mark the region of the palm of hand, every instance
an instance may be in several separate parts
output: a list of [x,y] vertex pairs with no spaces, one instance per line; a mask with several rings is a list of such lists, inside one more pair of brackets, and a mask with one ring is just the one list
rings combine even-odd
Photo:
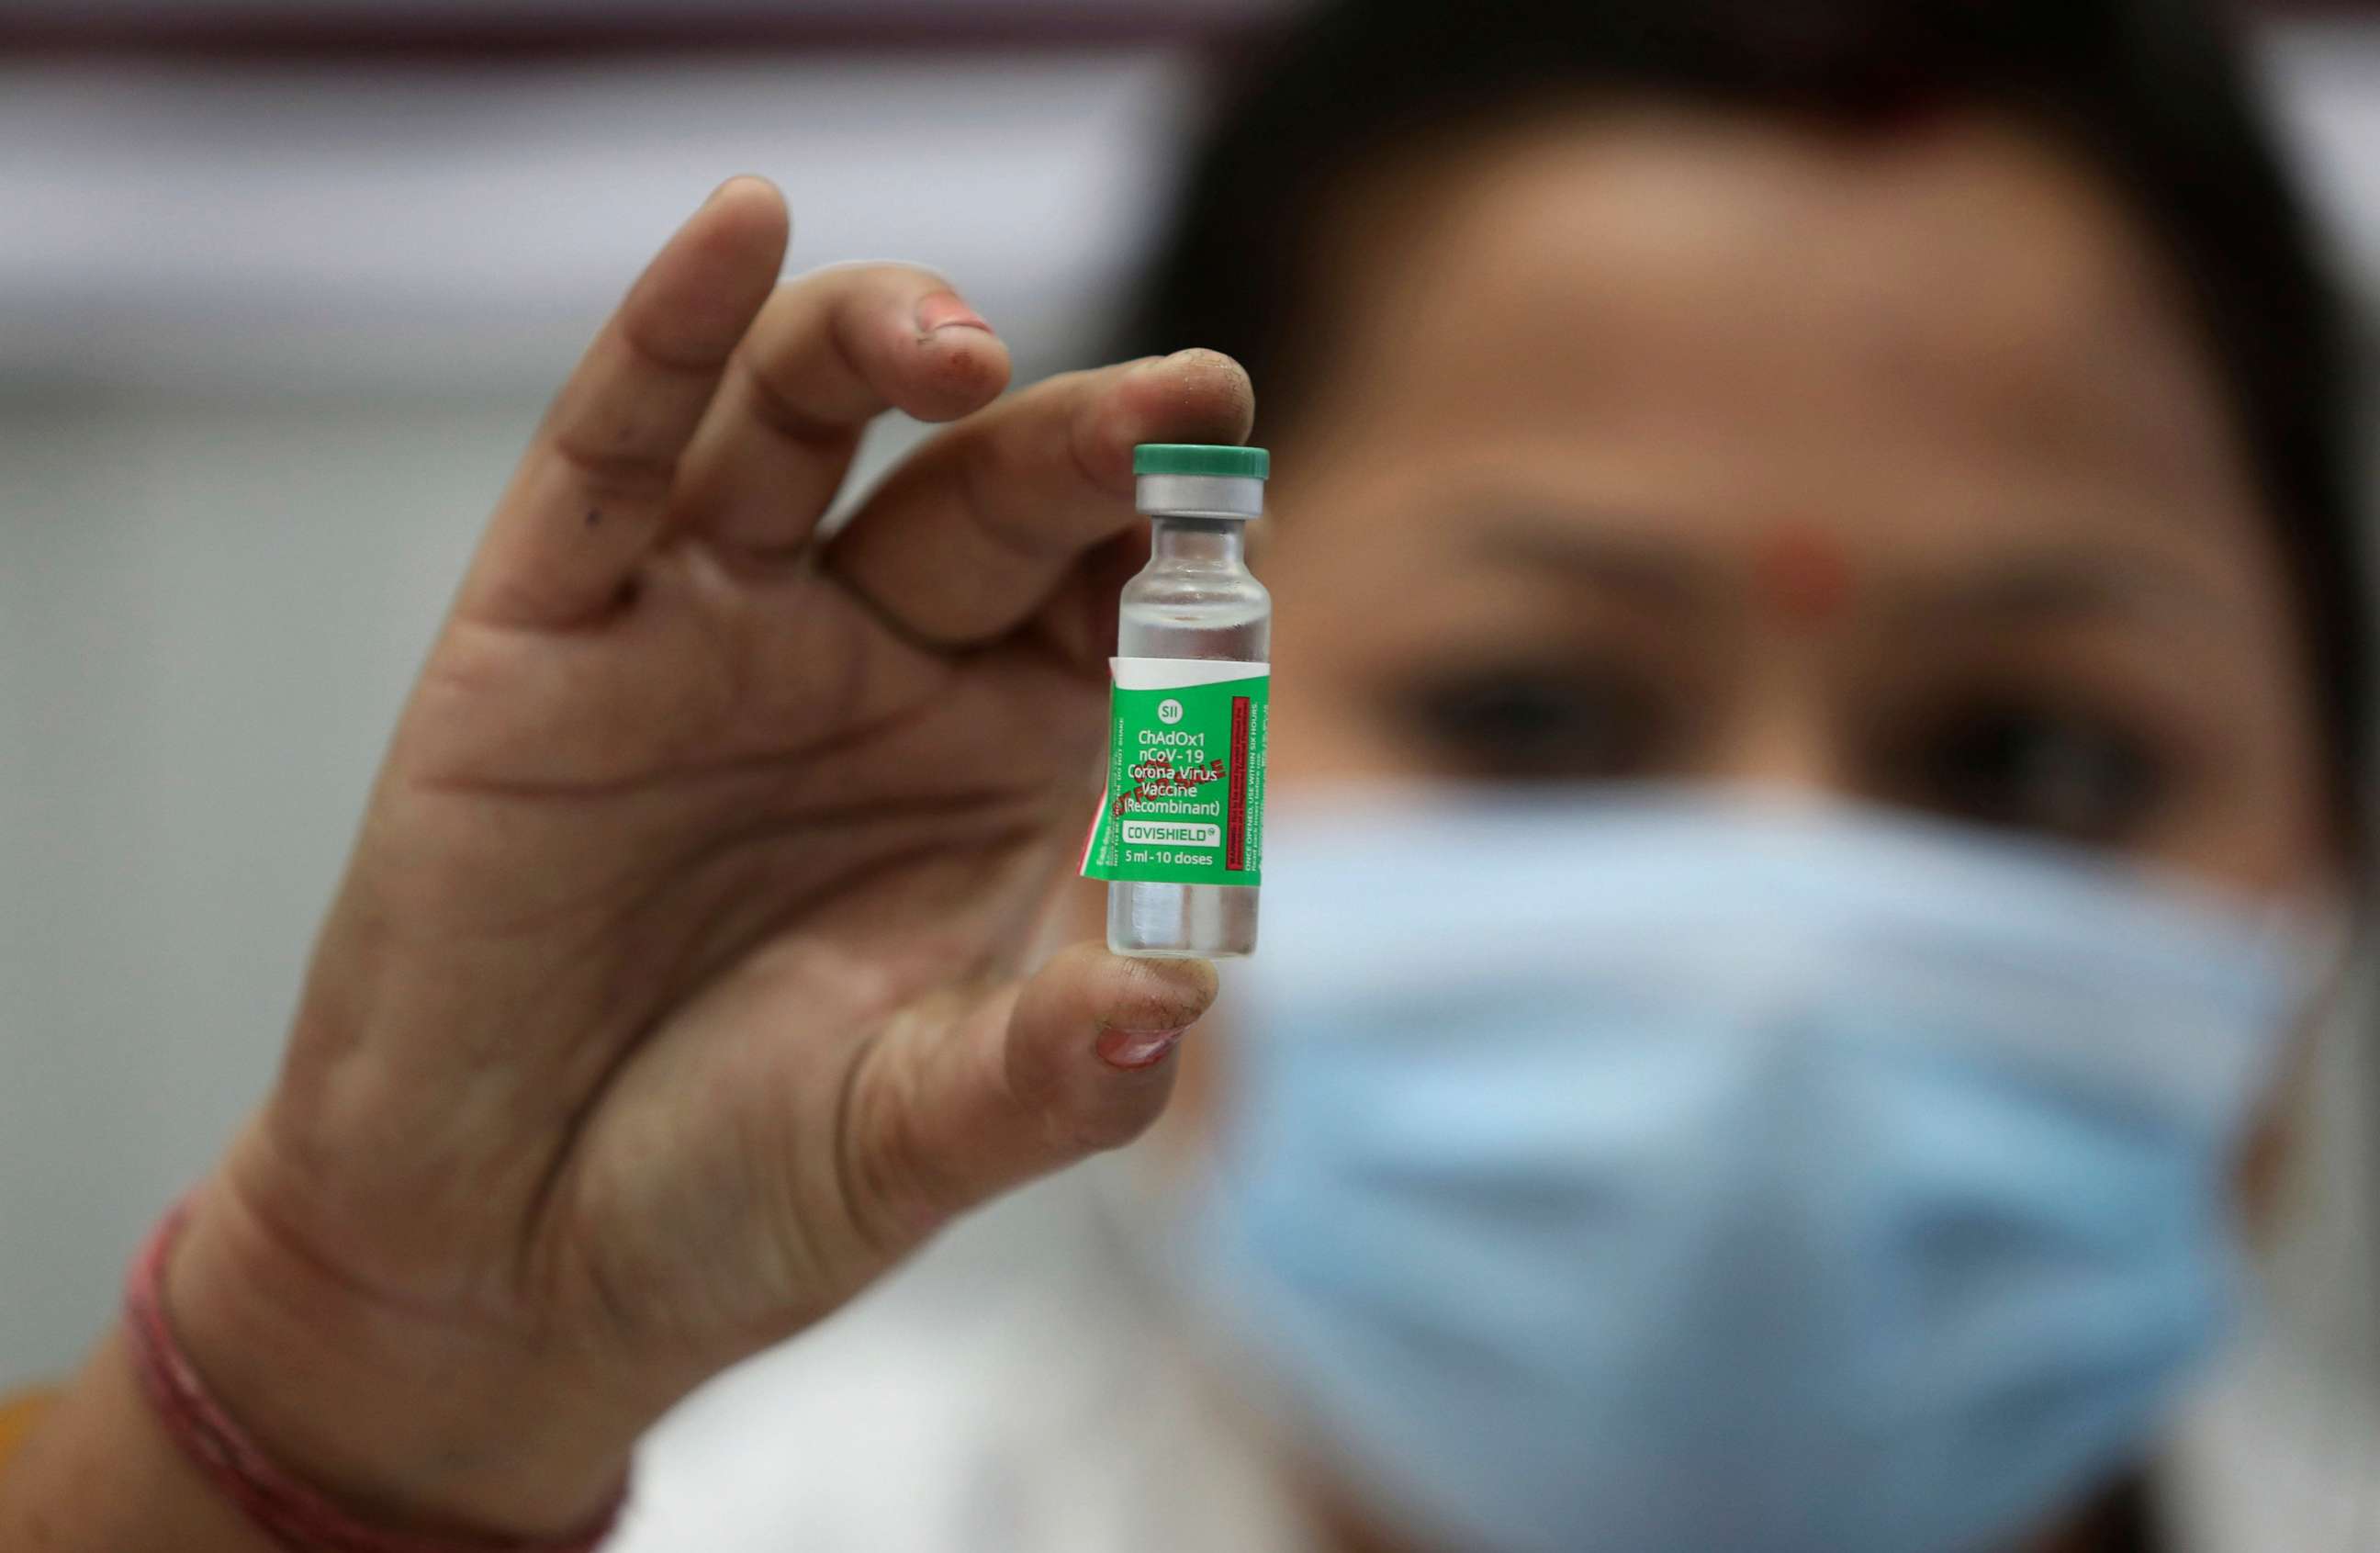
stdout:
[[[313,965],[280,1086],[202,1200],[188,1253],[193,1328],[255,1326],[219,1308],[232,1281],[302,1286],[358,1365],[468,1373],[516,1390],[601,1391],[634,1425],[716,1368],[827,1313],[952,1215],[1015,1183],[1136,1133],[1163,1104],[1166,1072],[1123,1072],[1093,1055],[1101,1030],[1179,1029],[1212,997],[1211,972],[1068,952],[1025,983],[1015,974],[1088,815],[1115,588],[1132,566],[1129,449],[1136,441],[1240,439],[1251,402],[1236,366],[1202,352],[1057,379],[1004,399],[1005,351],[934,276],[891,267],[837,270],[778,286],[784,215],[772,189],[731,183],[663,249],[565,389],[502,504],[397,732]],[[867,419],[887,406],[957,423],[896,472],[832,539],[815,532]],[[516,1498],[466,1473],[443,1502],[511,1511]]]
[[[1003,1025],[1009,1001],[995,991],[1014,970],[1087,813],[1105,673],[1036,625],[1014,640],[954,656],[906,638],[820,568],[799,563],[735,574],[692,540],[646,564],[633,607],[565,643],[458,624],[431,665],[382,784],[359,867],[391,921],[429,925],[416,947],[431,1006],[397,1015],[528,1059],[506,1078],[537,1086],[550,1126],[544,1157],[504,1140],[491,1169],[455,1178],[442,1148],[438,1169],[467,1200],[517,1203],[524,1222],[490,1254],[488,1298],[536,1301],[538,1317],[607,1341],[686,1350],[703,1358],[820,1315],[959,1204],[924,1201],[853,1149],[847,1106],[887,1026],[903,1016],[942,1024],[932,1043],[964,1049],[958,1019]],[[443,1074],[431,1074],[415,1137],[444,1131]],[[479,961],[455,1008],[431,966]]]

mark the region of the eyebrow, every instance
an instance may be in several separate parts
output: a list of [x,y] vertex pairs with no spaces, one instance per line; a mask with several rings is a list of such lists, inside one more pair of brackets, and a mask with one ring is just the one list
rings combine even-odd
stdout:
[[1576,516],[1514,516],[1489,519],[1475,528],[1471,552],[1479,558],[1518,570],[1559,572],[1572,580],[1588,582],[1642,601],[1671,607],[1708,601],[1718,589],[1712,569],[1678,547],[1657,540],[1601,533],[1581,528]]
[[2113,615],[2148,619],[2193,627],[2212,622],[2231,625],[2241,612],[2240,603],[2196,573],[2147,557],[2084,550],[2029,556],[1998,564],[1975,575],[1910,589],[1895,601],[1894,612],[1904,623],[1939,628],[2055,625]]
[[[2142,619],[2188,628],[2209,623],[2234,624],[2242,613],[2241,601],[2215,586],[2197,570],[2146,554],[2082,546],[2014,557],[1955,577],[1880,590],[1897,625],[1929,629],[2044,626],[2112,617]],[[1579,513],[1520,510],[1477,522],[1470,551],[1480,559],[1515,569],[1555,572],[1645,603],[1670,608],[1710,604],[1730,586],[1719,570],[1682,547],[1658,539],[1599,532],[1581,525]]]

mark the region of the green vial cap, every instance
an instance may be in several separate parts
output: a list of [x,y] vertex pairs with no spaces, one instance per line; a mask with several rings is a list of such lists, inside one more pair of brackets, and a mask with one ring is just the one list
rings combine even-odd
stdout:
[[1232,445],[1148,443],[1135,446],[1133,469],[1136,476],[1154,475],[1194,476],[1267,479],[1269,468],[1269,456],[1267,449]]

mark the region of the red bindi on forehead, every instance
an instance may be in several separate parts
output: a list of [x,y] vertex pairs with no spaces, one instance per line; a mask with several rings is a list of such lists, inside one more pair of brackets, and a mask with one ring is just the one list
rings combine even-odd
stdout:
[[1852,605],[1855,590],[1851,558],[1841,542],[1821,529],[1808,525],[1791,524],[1779,527],[1760,538],[1754,553],[1753,580],[1757,601],[1788,625],[1806,629],[1823,628],[1835,621]]

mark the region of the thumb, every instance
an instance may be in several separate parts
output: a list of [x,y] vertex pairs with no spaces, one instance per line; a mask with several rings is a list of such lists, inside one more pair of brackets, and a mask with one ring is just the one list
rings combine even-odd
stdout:
[[1204,960],[1129,959],[1084,943],[1061,952],[1026,982],[987,996],[949,1019],[915,1018],[889,1029],[868,1059],[849,1098],[842,1143],[850,1204],[864,1237],[894,1255],[953,1217],[1015,1185],[1135,1139],[1160,1115],[1173,1085],[1173,1045],[1218,995],[1218,976]]

